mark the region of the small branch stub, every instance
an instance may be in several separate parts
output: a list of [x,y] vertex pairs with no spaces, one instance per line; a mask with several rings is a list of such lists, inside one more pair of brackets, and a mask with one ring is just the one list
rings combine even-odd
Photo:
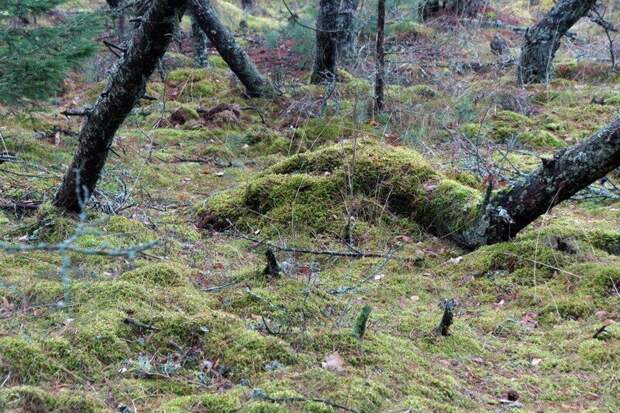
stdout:
[[372,310],[372,307],[368,305],[364,305],[361,310],[355,322],[353,329],[353,335],[359,339],[362,340],[365,334],[369,317]]
[[268,278],[275,278],[279,276],[281,272],[281,269],[276,258],[274,253],[272,249],[267,249],[265,254],[267,261],[267,265],[263,272]]
[[450,335],[449,330],[450,327],[453,323],[453,312],[456,307],[457,303],[455,299],[443,299],[439,305],[444,311],[440,324],[436,327],[435,332],[443,336],[447,336]]

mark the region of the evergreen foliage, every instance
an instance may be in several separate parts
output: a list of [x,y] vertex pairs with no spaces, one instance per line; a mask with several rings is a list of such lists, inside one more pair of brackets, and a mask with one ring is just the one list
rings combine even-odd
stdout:
[[52,15],[52,10],[66,0],[0,0],[0,102],[7,103],[22,102],[26,99],[47,99],[60,91],[67,72],[80,66],[97,51],[97,46],[94,39],[102,28],[102,18],[95,13],[74,12],[70,11]]

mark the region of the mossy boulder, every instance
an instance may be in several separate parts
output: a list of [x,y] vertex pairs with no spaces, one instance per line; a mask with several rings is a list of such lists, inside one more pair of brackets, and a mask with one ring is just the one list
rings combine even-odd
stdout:
[[229,225],[229,221],[246,228],[259,226],[268,230],[276,225],[280,228],[294,223],[317,232],[340,229],[344,223],[346,213],[343,200],[351,195],[366,197],[372,203],[388,206],[392,212],[406,217],[438,234],[446,234],[463,229],[476,219],[480,196],[479,191],[443,176],[417,152],[408,149],[382,145],[366,140],[362,140],[354,144],[348,142],[290,157],[257,174],[241,187],[219,193],[208,199],[205,206],[200,212],[200,226],[207,228],[220,228]]

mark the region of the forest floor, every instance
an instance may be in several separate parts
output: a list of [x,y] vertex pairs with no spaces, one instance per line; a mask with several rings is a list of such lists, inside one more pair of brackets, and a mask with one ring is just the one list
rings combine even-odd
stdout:
[[[620,207],[617,174],[548,212],[512,241],[468,252],[429,232],[428,216],[449,220],[451,210],[399,210],[392,198],[406,181],[435,186],[423,178],[432,172],[466,193],[483,193],[490,181],[499,189],[540,164],[540,158],[586,137],[612,119],[620,106],[620,74],[609,70],[603,33],[589,22],[574,28],[579,37],[561,50],[551,84],[520,88],[515,85],[515,67],[491,54],[488,45],[495,33],[503,34],[516,57],[521,35],[510,28],[490,28],[445,17],[425,23],[392,23],[389,32],[390,62],[386,113],[372,114],[372,59],[363,53],[346,68],[335,86],[308,86],[307,56],[295,48],[301,41],[290,39],[269,47],[270,17],[251,18],[247,44],[253,57],[284,91],[277,100],[246,99],[221,59],[212,55],[209,69],[194,69],[178,49],[169,55],[165,81],[154,75],[147,94],[158,100],[141,102],[119,132],[92,206],[81,219],[61,215],[48,205],[75,150],[81,118],[62,116],[61,111],[90,104],[105,84],[74,76],[57,102],[25,109],[2,108],[0,149],[15,154],[19,161],[0,164],[0,236],[4,242],[57,248],[64,240],[65,251],[0,252],[0,411],[47,412],[311,412],[620,411],[620,309]],[[484,15],[517,25],[529,25],[535,15],[512,13],[513,2],[497,2],[505,5]],[[434,334],[443,312],[438,303],[453,298],[457,304],[449,337]],[[156,240],[156,245],[133,256],[117,257],[84,253],[78,249],[124,251]],[[283,271],[278,278],[264,275],[266,247],[273,249]],[[364,337],[353,337],[356,319],[366,304],[372,308]],[[234,17],[234,5],[222,3]]]

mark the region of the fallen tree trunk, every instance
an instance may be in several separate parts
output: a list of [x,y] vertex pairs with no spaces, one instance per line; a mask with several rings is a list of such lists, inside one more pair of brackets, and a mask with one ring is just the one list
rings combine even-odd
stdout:
[[489,199],[483,207],[476,225],[456,236],[456,241],[468,248],[472,249],[483,245],[506,241],[514,237],[517,233],[556,205],[572,196],[620,166],[620,116],[608,126],[600,130],[589,139],[575,146],[556,152],[553,158],[543,160],[542,166],[515,185],[499,192]]
[[247,54],[238,44],[229,30],[223,24],[220,20],[215,10],[208,0],[191,0],[192,10],[196,20],[209,39],[212,44],[240,81],[245,86],[248,96],[253,97],[271,97],[276,95],[276,92],[272,85],[261,75]]
[[106,87],[87,116],[80,132],[78,148],[71,164],[55,197],[54,205],[70,212],[80,212],[86,202],[93,193],[106,160],[116,132],[139,99],[144,95],[147,82],[167,48],[185,10],[186,0],[153,0],[148,10],[141,20],[138,28],[134,30],[130,45],[123,58],[117,65]]
[[527,30],[521,52],[517,74],[519,85],[548,82],[552,73],[552,64],[555,54],[560,46],[561,39],[577,21],[586,16],[595,4],[597,0],[559,0],[541,21]]

